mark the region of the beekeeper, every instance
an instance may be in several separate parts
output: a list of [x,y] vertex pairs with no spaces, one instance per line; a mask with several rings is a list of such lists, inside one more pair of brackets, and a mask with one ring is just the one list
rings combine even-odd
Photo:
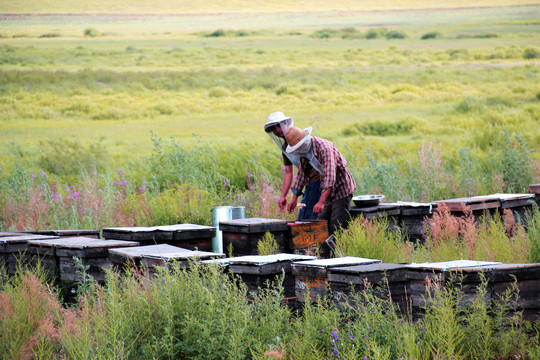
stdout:
[[297,127],[290,126],[285,133],[285,138],[287,143],[286,154],[300,158],[299,172],[291,188],[293,195],[287,209],[292,212],[297,205],[297,195],[309,182],[309,175],[315,170],[320,176],[320,184],[321,196],[313,208],[313,213],[317,215],[317,219],[326,219],[329,223],[329,231],[331,235],[341,227],[345,228],[349,219],[349,208],[356,185],[351,173],[347,167],[347,162],[334,144],[327,140],[310,136],[313,128],[309,127],[303,130]]
[[[286,150],[288,144],[285,138],[285,134],[293,125],[293,118],[285,116],[282,112],[274,112],[268,116],[268,120],[264,127],[265,131],[279,148],[282,154],[284,171],[283,182],[280,198],[278,204],[280,211],[285,211],[287,203],[287,196],[293,182],[294,170],[293,165],[299,168],[300,162],[300,157],[296,155],[287,153]],[[293,189],[292,192],[296,199],[301,196],[301,204],[305,205],[299,209],[298,220],[316,219],[318,215],[313,213],[313,207],[319,200],[321,194],[320,189],[320,174],[313,168],[310,172],[305,174],[306,180],[304,192]]]

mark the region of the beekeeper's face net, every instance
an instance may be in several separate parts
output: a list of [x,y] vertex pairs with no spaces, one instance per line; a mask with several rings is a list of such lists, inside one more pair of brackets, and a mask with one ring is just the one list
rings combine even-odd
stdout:
[[285,135],[288,129],[293,126],[293,118],[289,118],[276,122],[270,129],[269,127],[267,132],[270,137],[274,143],[278,146],[281,151],[284,151],[286,145],[285,139]]

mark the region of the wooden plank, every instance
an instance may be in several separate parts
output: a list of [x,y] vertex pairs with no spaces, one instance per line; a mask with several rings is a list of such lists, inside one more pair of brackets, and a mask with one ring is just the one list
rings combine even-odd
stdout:
[[258,275],[281,274],[282,272],[289,273],[291,272],[292,266],[291,265],[293,261],[306,260],[313,260],[317,257],[298,254],[291,254],[279,253],[281,254],[267,255],[242,256],[234,258],[230,258],[229,263],[229,267],[232,272],[236,274],[249,274]]

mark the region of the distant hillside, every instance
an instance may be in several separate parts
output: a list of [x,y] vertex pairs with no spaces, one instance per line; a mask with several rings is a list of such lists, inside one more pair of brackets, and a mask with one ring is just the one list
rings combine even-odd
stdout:
[[159,0],[155,1],[141,0],[96,0],[92,1],[82,0],[0,0],[0,13],[79,13],[138,14],[209,13],[232,12],[273,12],[306,11],[324,11],[339,10],[343,11],[384,10],[473,7],[519,5],[535,3],[534,0],[388,0],[269,0],[262,1],[230,0],[217,1],[213,0]]

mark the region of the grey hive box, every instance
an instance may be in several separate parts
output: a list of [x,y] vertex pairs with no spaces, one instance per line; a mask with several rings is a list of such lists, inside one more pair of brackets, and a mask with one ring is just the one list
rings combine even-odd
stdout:
[[35,257],[37,255],[31,253],[28,248],[28,242],[34,240],[56,239],[59,237],[55,236],[28,234],[18,234],[16,235],[0,237],[0,262],[3,262],[9,274],[14,275],[19,264],[22,266],[33,266],[37,261]]
[[[406,265],[408,274],[410,294],[410,309],[415,317],[422,313],[424,308],[430,304],[428,294],[430,284],[439,282],[443,288],[455,280],[454,274],[465,268],[473,267],[478,269],[484,267],[488,270],[490,266],[503,264],[499,262],[469,260],[462,260],[457,260],[438,262],[415,263]],[[471,291],[464,289],[466,294],[471,294]]]
[[279,253],[285,253],[290,252],[288,239],[289,235],[288,220],[260,218],[244,218],[219,223],[219,227],[222,232],[223,244],[223,251],[226,253],[231,245],[233,249],[232,256],[251,255],[257,255],[257,244],[262,239],[266,232],[270,232],[274,237],[279,247]]
[[149,227],[108,227],[102,229],[103,237],[107,239],[117,239],[122,240],[137,241],[141,246],[148,245],[167,244],[193,250],[212,251],[212,239],[215,235],[216,231],[216,227],[205,226],[193,224],[177,224],[172,225]]
[[260,293],[260,289],[265,288],[268,283],[276,280],[278,276],[284,276],[283,285],[285,293],[285,297],[295,297],[294,283],[294,279],[291,273],[291,264],[293,261],[308,260],[313,260],[317,257],[298,254],[279,253],[271,255],[262,255],[242,256],[233,258],[229,258],[229,270],[234,274],[238,275],[246,285],[252,297]]
[[150,256],[159,256],[163,254],[166,254],[192,251],[167,244],[158,244],[156,245],[146,245],[129,248],[113,248],[109,249],[109,258],[113,267],[119,270],[123,270],[125,266],[132,267],[140,267],[143,255]]
[[336,267],[364,264],[380,263],[382,261],[375,259],[364,258],[358,257],[339,257],[341,258],[319,259],[304,261],[296,261],[291,264],[292,268],[292,273],[295,279],[295,294],[298,302],[305,302],[307,293],[309,292],[310,298],[314,300],[324,298],[328,293],[328,273],[329,269]]
[[148,254],[142,253],[141,256],[141,265],[148,270],[151,275],[155,273],[156,268],[160,266],[165,266],[169,267],[174,264],[178,264],[182,268],[188,268],[194,261],[199,262],[202,260],[216,259],[223,258],[225,254],[204,251],[192,250],[180,248],[175,250],[154,252],[153,251]]
[[33,240],[28,243],[31,253],[38,255],[43,261],[54,269],[60,281],[67,282],[74,282],[83,280],[82,275],[75,265],[74,257],[78,258],[83,266],[88,266],[88,274],[92,276],[95,281],[102,282],[105,280],[105,270],[110,268],[111,264],[108,252],[110,248],[127,247],[133,247],[138,246],[137,242],[117,240],[106,240],[84,237],[64,237],[55,239]]
[[405,312],[408,306],[408,297],[410,293],[406,264],[388,263],[373,263],[367,264],[330,268],[328,271],[328,283],[332,291],[334,299],[338,302],[354,293],[359,293],[367,289],[383,299],[392,301],[396,305]]

